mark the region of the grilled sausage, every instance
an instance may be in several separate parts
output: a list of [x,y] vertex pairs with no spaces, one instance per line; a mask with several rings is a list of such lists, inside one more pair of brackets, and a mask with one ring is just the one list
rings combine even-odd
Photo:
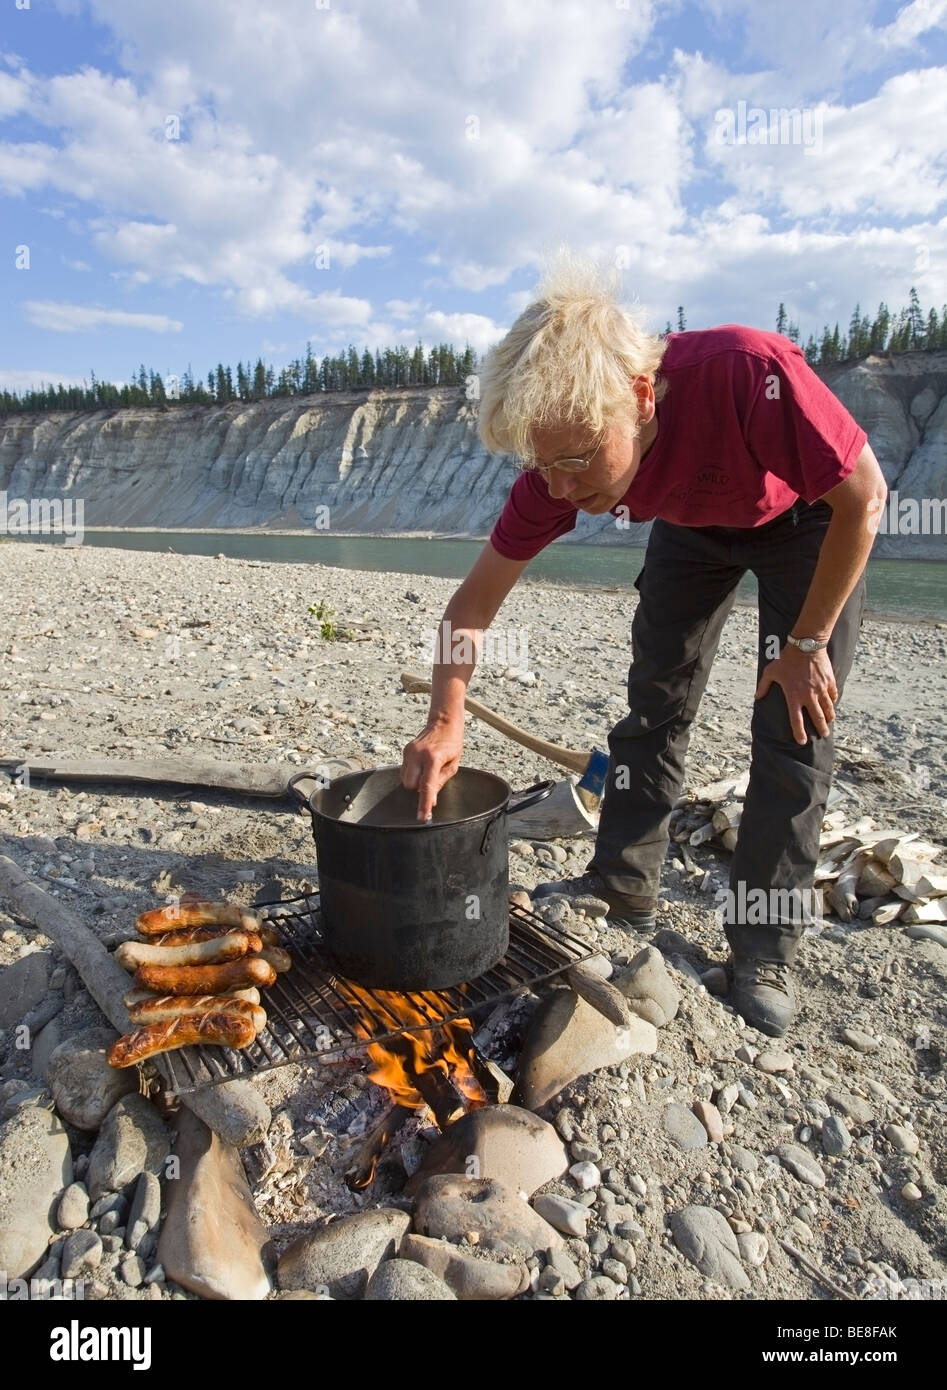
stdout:
[[[260,991],[255,987],[249,987],[225,992],[218,995],[198,997],[218,999],[225,1003],[230,1000],[240,1000],[259,1005],[260,1001]],[[136,1005],[153,1002],[163,997],[151,990],[137,988],[127,991],[123,997],[123,1002],[131,1017],[131,1011]],[[185,999],[189,996],[176,996],[175,997]]]
[[[148,944],[165,948],[171,948],[206,942],[227,936],[235,929],[228,926],[203,926],[201,927],[190,927],[171,931],[149,939]],[[264,942],[262,933],[265,929],[261,928],[260,933],[241,928],[250,939],[249,952],[254,953],[262,949]]]
[[137,1002],[128,1007],[129,1018],[135,1024],[148,1024],[178,1017],[200,1015],[216,1012],[228,1011],[252,1020],[258,1033],[266,1026],[266,1013],[258,1004],[238,999],[230,995],[206,995],[194,996],[164,995]]
[[269,987],[276,978],[276,972],[272,965],[258,956],[248,956],[221,964],[173,966],[148,963],[140,966],[134,977],[135,986],[160,994],[220,994],[239,989],[255,986]]
[[264,946],[259,953],[259,958],[269,963],[277,973],[285,973],[291,968],[292,962],[290,955],[285,949],[275,946]]
[[240,1048],[248,1046],[254,1039],[256,1031],[253,1019],[231,1011],[224,1010],[198,1015],[190,1015],[150,1024],[120,1038],[114,1043],[108,1055],[109,1065],[118,1068],[130,1066],[156,1054],[192,1044],[210,1044]]
[[165,934],[170,930],[198,926],[222,925],[256,931],[260,925],[260,919],[257,913],[232,903],[193,899],[188,894],[178,902],[142,914],[136,918],[135,926],[140,935],[150,937]]
[[226,992],[224,996],[216,996],[219,997],[229,997],[239,1000],[244,1000],[251,1003],[260,1005],[260,991],[255,987],[247,987],[249,988],[238,989]]
[[223,936],[186,945],[164,946],[150,942],[125,941],[115,951],[115,959],[126,969],[132,972],[143,964],[180,965],[195,965],[217,963],[247,955],[251,945],[251,934],[232,929]]

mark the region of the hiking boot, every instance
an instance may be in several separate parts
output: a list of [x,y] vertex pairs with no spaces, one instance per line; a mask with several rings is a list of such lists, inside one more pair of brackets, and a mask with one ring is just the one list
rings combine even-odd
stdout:
[[755,958],[731,956],[728,962],[728,972],[731,978],[730,1001],[749,1025],[773,1037],[784,1035],[792,1020],[796,1009],[796,999],[793,989],[791,965],[785,963],[766,961]]
[[620,929],[647,932],[653,931],[657,924],[657,904],[656,899],[621,894],[610,888],[595,870],[573,878],[544,882],[536,886],[530,893],[532,899],[537,900],[557,894],[576,900],[584,898],[596,899],[607,904],[607,920],[610,925]]

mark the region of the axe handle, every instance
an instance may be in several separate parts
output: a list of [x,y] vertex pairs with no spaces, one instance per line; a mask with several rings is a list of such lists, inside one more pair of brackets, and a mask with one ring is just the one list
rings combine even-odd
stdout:
[[[585,772],[589,762],[590,754],[560,746],[533,736],[470,696],[466,696],[464,701],[466,710],[510,739],[535,752],[564,768],[580,774]],[[410,673],[401,673],[401,684],[407,693],[429,693],[432,688],[430,681]]]

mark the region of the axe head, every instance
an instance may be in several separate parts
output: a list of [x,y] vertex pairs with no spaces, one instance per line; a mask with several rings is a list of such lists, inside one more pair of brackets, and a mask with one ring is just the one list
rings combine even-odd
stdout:
[[578,784],[579,788],[590,792],[601,799],[603,791],[610,756],[601,749],[596,748],[592,752],[584,772]]

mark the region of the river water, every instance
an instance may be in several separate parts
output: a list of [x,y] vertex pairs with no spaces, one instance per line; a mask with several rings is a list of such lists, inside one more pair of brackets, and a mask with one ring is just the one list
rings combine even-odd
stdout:
[[[229,557],[264,561],[318,563],[348,569],[463,578],[482,548],[483,541],[467,539],[328,535],[318,532],[299,534],[270,532],[103,530],[84,530],[84,545]],[[872,613],[907,619],[947,621],[947,562],[879,559],[868,562],[868,608]],[[577,544],[555,542],[533,559],[521,580],[583,587],[631,587],[642,565],[644,547]],[[745,576],[738,591],[738,600],[754,601],[757,588],[753,576]],[[50,543],[62,544],[60,537],[49,537]]]

